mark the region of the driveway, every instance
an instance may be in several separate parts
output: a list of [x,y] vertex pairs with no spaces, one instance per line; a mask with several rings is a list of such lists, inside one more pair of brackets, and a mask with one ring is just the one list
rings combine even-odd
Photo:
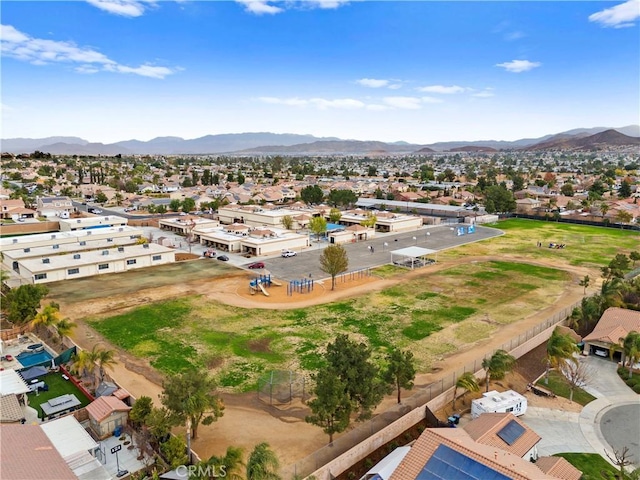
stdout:
[[564,452],[597,453],[607,458],[605,452],[612,453],[614,448],[619,450],[626,445],[632,454],[631,460],[636,466],[640,466],[640,397],[625,385],[616,372],[617,365],[611,361],[594,356],[582,358],[592,373],[592,378],[585,390],[598,398],[585,406],[580,413],[544,408],[529,407],[521,419],[543,438],[538,444],[538,452],[540,456],[551,455]]

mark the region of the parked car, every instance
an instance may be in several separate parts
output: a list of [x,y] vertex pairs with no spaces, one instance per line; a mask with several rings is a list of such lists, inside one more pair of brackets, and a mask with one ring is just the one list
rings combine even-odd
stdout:
[[228,261],[229,259],[229,257],[225,255],[221,255],[217,257],[217,260],[224,261]]
[[258,261],[259,262],[254,262],[248,265],[247,268],[252,269],[260,269],[265,268],[265,266],[264,262]]
[[281,254],[282,257],[285,258],[296,256],[298,254],[294,251],[288,250],[283,250]]

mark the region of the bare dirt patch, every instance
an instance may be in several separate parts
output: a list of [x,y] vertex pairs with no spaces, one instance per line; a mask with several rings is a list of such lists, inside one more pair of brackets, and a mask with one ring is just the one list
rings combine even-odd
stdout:
[[[117,292],[104,298],[74,299],[73,295],[66,295],[59,300],[63,313],[79,324],[72,338],[82,347],[90,349],[96,342],[105,341],[81,321],[84,317],[111,315],[146,303],[196,294],[228,304],[248,308],[281,309],[293,309],[330,302],[384,289],[416,277],[474,261],[501,260],[529,261],[527,259],[510,259],[502,257],[468,257],[452,260],[387,279],[372,277],[336,284],[336,290],[331,290],[330,280],[316,283],[313,292],[288,296],[285,282],[280,286],[270,286],[268,297],[259,292],[252,295],[248,283],[254,276],[246,272],[227,271],[223,276],[204,278],[173,278],[173,282],[136,290],[132,287],[125,293]],[[256,393],[224,395],[226,406],[224,417],[209,427],[201,427],[193,448],[203,458],[223,454],[229,445],[244,447],[248,451],[261,441],[268,441],[280,458],[283,465],[289,465],[313,452],[327,443],[327,436],[317,427],[304,423],[304,416],[309,413],[304,405],[294,403],[285,410],[265,405],[257,399]],[[434,383],[467,365],[491,349],[501,345],[582,298],[583,290],[577,283],[586,273],[596,278],[599,272],[577,267],[563,267],[551,261],[536,261],[531,263],[557,268],[563,268],[571,273],[573,278],[571,285],[564,292],[554,292],[555,302],[553,306],[534,313],[519,322],[497,328],[490,337],[477,342],[471,348],[444,356],[434,364],[430,372],[418,375],[415,382],[417,386]],[[157,401],[161,388],[161,375],[148,365],[123,351],[119,351],[119,362],[112,375],[135,396],[147,395]],[[395,401],[392,394],[377,410],[378,414]],[[507,384],[516,381],[508,379]]]

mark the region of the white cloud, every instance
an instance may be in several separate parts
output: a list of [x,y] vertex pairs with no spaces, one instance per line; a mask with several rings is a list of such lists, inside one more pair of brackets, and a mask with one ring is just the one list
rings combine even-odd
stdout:
[[512,31],[514,32],[509,32],[504,35],[505,40],[510,41],[514,41],[525,37],[526,36],[523,32],[517,31]]
[[85,0],[90,4],[100,9],[113,14],[128,17],[137,17],[143,15],[147,7],[155,4],[155,0]]
[[313,107],[321,110],[332,109],[360,109],[366,107],[365,103],[358,100],[346,98],[344,99],[335,99],[331,100],[320,98],[301,99],[296,97],[290,98],[264,97],[260,97],[257,99],[265,103],[299,107]]
[[426,97],[421,97],[422,102],[425,103],[435,104],[438,103],[443,103],[443,100],[439,98],[424,96]]
[[622,28],[634,26],[637,19],[640,18],[640,0],[628,0],[626,2],[593,14],[588,17],[589,21],[599,23],[604,27]]
[[129,73],[152,78],[163,78],[174,73],[179,70],[166,67],[158,67],[146,64],[136,67],[131,67],[120,64],[101,53],[89,48],[80,47],[71,42],[49,40],[33,38],[19,31],[10,25],[0,25],[1,49],[3,55],[36,65],[49,65],[53,63],[75,63],[80,64],[74,69],[80,73],[95,73],[99,71],[107,71],[121,73]]
[[389,86],[390,82],[389,80],[364,78],[356,81],[356,83],[360,84],[360,85],[372,88],[378,88],[385,87]]
[[[246,11],[257,15],[266,14],[276,14],[281,13],[290,8],[305,8],[336,9],[349,3],[349,0],[303,0],[297,1],[289,0],[285,1],[267,0],[234,0],[244,6]],[[274,4],[279,4],[278,6]]]
[[427,86],[418,88],[419,91],[427,93],[449,94],[453,94],[462,93],[469,90],[468,88],[455,85],[451,86],[435,85]]
[[496,66],[501,67],[510,72],[515,73],[519,73],[528,71],[543,65],[539,62],[531,62],[527,60],[511,60],[513,61],[496,64]]
[[421,108],[421,104],[422,102],[420,98],[414,97],[398,96],[393,97],[387,97],[383,98],[383,102],[388,105],[395,108],[416,110]]
[[495,96],[495,95],[492,90],[494,90],[491,88],[486,88],[485,90],[472,94],[473,97],[480,98],[489,98]]
[[235,0],[244,6],[246,11],[257,15],[268,14],[276,14],[285,11],[281,8],[270,4],[269,0]]

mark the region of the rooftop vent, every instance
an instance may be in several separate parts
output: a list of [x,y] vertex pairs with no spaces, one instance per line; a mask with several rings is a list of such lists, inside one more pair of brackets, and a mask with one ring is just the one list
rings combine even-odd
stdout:
[[42,261],[43,264],[48,264],[50,263],[50,259],[48,258],[43,258]]
[[55,233],[54,235],[53,233],[51,236],[51,239],[55,239],[56,237]]
[[149,244],[145,243],[144,245],[143,243],[143,248],[148,249],[149,249]]
[[76,260],[81,258],[81,255],[79,254],[74,254],[73,256],[73,260],[74,259]]
[[18,239],[16,238],[14,238],[13,241],[14,245],[16,243],[18,243]]
[[59,249],[59,244],[55,244],[51,247],[54,249]]
[[103,250],[102,253],[103,256],[109,255],[109,251],[107,250]]
[[32,250],[30,248],[26,248],[22,251],[24,251],[24,253],[28,253]]
[[118,247],[118,252],[124,252],[124,247]]
[[79,245],[84,246],[86,246],[86,241],[81,241],[80,240]]

